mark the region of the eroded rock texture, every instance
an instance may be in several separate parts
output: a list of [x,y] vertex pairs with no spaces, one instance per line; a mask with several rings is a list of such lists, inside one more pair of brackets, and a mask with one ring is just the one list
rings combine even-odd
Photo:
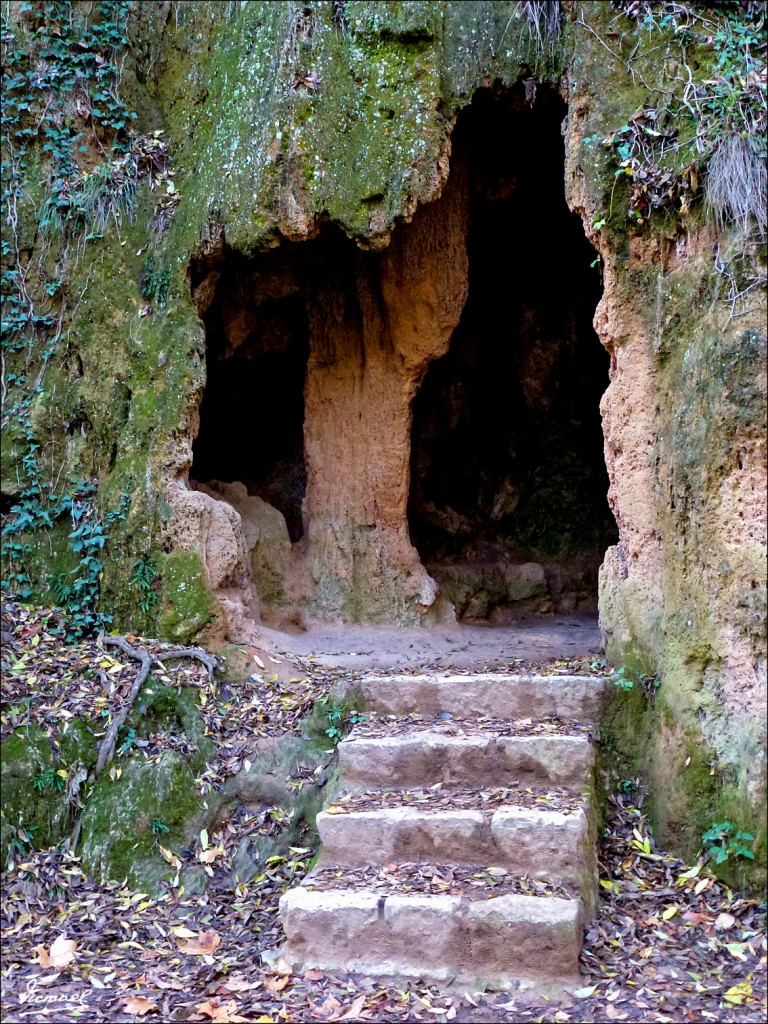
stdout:
[[[604,3],[563,4],[562,35],[542,50],[516,2],[349,2],[343,31],[333,20],[333,4],[138,4],[124,86],[139,111],[138,129],[166,132],[180,200],[163,231],[148,228],[155,200],[145,185],[138,192],[136,222],[105,230],[72,271],[73,310],[65,355],[51,362],[29,416],[56,479],[94,478],[103,509],[131,493],[131,510],[106,553],[103,599],[123,626],[135,621],[138,593],[129,583],[136,557],[156,560],[158,601],[144,624],[170,638],[244,639],[267,623],[312,617],[407,623],[435,621],[455,608],[469,619],[527,611],[588,609],[600,563],[599,616],[613,661],[662,680],[655,704],[624,710],[624,748],[654,777],[657,823],[691,850],[708,823],[760,805],[765,746],[765,294],[754,286],[748,308],[735,309],[722,257],[732,239],[698,215],[628,224],[623,183],[599,140],[614,132],[652,97],[600,41],[623,15]],[[2,453],[5,505],[21,492],[23,444],[12,431]],[[35,573],[45,582],[67,523],[35,547]],[[149,246],[165,297],[148,311],[142,291]],[[760,277],[762,256],[753,246],[743,266]]]

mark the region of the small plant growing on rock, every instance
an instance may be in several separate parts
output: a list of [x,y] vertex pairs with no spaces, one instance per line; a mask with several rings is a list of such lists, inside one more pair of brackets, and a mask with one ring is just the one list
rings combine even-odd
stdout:
[[43,771],[33,780],[33,786],[36,791],[43,793],[61,792],[64,788],[65,784],[65,779],[55,769],[51,768]]
[[153,585],[158,575],[154,561],[150,559],[144,560],[140,559],[133,564],[133,574],[130,581],[130,586],[138,588],[139,594],[139,607],[142,612],[147,613],[157,603],[158,597]]
[[10,861],[14,853],[21,857],[25,857],[33,847],[34,834],[38,829],[40,825],[34,825],[23,827],[20,824],[15,830],[13,835],[8,844],[7,856],[7,860]]
[[634,682],[628,675],[626,666],[621,666],[618,670],[614,679],[614,685],[619,689],[625,692],[627,692],[633,688]]
[[323,702],[326,706],[330,704],[328,711],[329,724],[324,733],[330,738],[335,747],[354,725],[366,722],[366,716],[343,703],[336,703],[331,701],[330,697],[326,697]]
[[754,860],[754,853],[746,843],[754,843],[754,835],[740,830],[733,833],[733,825],[728,821],[720,823],[713,823],[709,829],[702,834],[702,839],[708,848],[705,851],[708,856],[713,859],[716,865],[720,865],[732,857],[741,857]]

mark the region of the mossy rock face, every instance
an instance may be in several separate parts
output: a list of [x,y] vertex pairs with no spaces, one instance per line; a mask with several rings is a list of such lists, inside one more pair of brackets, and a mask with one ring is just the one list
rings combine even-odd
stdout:
[[55,775],[57,768],[50,739],[44,729],[34,724],[17,730],[0,743],[2,827],[2,854],[4,858],[9,843],[21,828],[35,848],[45,848],[55,844],[64,838],[69,822],[66,793],[56,780],[62,778]]
[[162,610],[160,617],[160,631],[162,636],[182,643],[191,641],[211,619],[215,604],[200,557],[195,551],[177,550],[164,557],[161,567],[163,590]]
[[[75,719],[66,724],[65,729],[55,742],[57,743],[60,751],[61,759],[66,767],[77,763],[89,771],[97,762],[99,741],[94,733],[94,729],[91,723]],[[103,725],[98,731],[103,731]]]
[[204,812],[191,769],[182,756],[174,751],[167,751],[156,761],[129,760],[124,766],[121,777],[113,782],[107,771],[101,776],[83,813],[82,824],[82,859],[87,870],[98,881],[128,879],[129,885],[151,891],[157,889],[161,881],[173,877],[173,871],[160,854],[158,844],[176,852],[193,842],[193,837],[200,827]]
[[[178,690],[157,680],[150,680],[143,687],[126,722],[126,729],[134,729],[138,737],[145,738],[159,731],[174,734],[183,734],[190,742],[192,749],[188,755],[189,765],[193,771],[200,772],[216,750],[214,743],[205,733],[205,725],[196,705],[197,691],[192,687],[183,687]],[[118,748],[127,735],[124,730],[118,737]]]
[[[656,699],[649,699],[638,680],[627,691],[617,688],[608,705],[602,724],[601,760],[604,774],[611,776],[622,770],[628,779],[639,776],[648,789],[647,809],[658,841],[692,863],[702,848],[702,834],[716,822],[731,821],[734,833],[740,829],[756,837],[751,847],[756,859],[731,858],[721,865],[709,864],[716,874],[731,884],[757,892],[764,891],[766,846],[765,782],[760,793],[747,793],[744,784],[744,774],[737,763],[726,771],[718,763],[717,754],[706,741],[700,730],[681,724],[686,718],[675,703],[664,697],[664,679]],[[757,744],[744,755],[764,759],[764,751]],[[628,671],[627,678],[639,678],[639,674]]]

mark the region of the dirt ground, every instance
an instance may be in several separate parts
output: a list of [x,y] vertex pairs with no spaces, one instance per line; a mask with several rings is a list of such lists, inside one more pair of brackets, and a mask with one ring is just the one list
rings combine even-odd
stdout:
[[429,627],[343,626],[312,625],[305,632],[289,634],[261,627],[261,631],[280,653],[305,659],[312,654],[316,663],[330,668],[413,671],[421,669],[444,670],[450,669],[479,671],[489,667],[502,667],[508,670],[510,661],[517,659],[527,662],[545,662],[555,658],[588,658],[601,650],[602,638],[596,618],[549,615],[521,620],[513,626],[503,627],[459,624]]

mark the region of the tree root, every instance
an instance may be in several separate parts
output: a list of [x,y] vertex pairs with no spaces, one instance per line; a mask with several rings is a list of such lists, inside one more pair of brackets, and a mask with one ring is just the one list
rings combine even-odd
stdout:
[[124,724],[132,709],[139,692],[151,669],[153,662],[162,662],[178,658],[193,658],[203,663],[211,676],[218,664],[218,659],[199,648],[192,647],[184,648],[173,648],[152,655],[142,648],[133,647],[123,637],[102,635],[99,640],[103,646],[118,648],[131,658],[140,662],[140,666],[123,709],[114,717],[110,726],[100,745],[98,757],[94,772],[94,782],[113,758],[118,731]]
[[[153,663],[167,661],[180,658],[192,658],[201,662],[207,669],[211,677],[219,663],[217,658],[200,648],[192,647],[178,647],[152,654],[142,648],[134,647],[121,636],[109,636],[101,634],[98,642],[105,647],[117,647],[130,658],[141,663],[124,706],[113,718],[109,727],[99,746],[97,761],[90,779],[91,783],[95,783],[114,757],[117,735],[130,714],[139,693],[151,670]],[[79,818],[74,828],[70,842],[70,849],[73,853],[81,831],[81,818]]]

